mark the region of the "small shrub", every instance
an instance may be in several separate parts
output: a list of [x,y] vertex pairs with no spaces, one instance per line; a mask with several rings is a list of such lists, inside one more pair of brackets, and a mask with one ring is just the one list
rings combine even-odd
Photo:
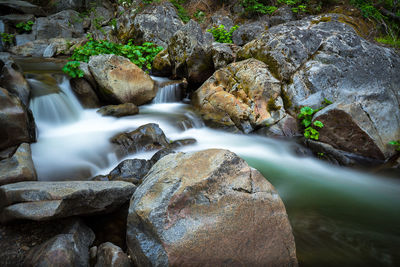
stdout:
[[320,121],[316,120],[317,121],[312,122],[312,118],[314,114],[320,110],[321,108],[315,110],[310,107],[305,107],[301,108],[300,113],[298,116],[299,119],[302,119],[301,123],[304,128],[304,137],[308,139],[312,139],[317,140],[319,139],[319,133],[317,129],[315,128],[323,128],[324,124]]
[[25,23],[26,22],[21,22],[17,24],[16,25],[17,31],[20,33],[28,33],[32,31],[32,27],[34,23],[33,21],[28,21]]
[[277,7],[275,6],[271,6],[265,5],[257,0],[242,0],[241,4],[247,12],[262,14],[271,14],[277,10]]
[[395,47],[400,48],[400,38],[393,37],[389,35],[387,35],[385,36],[376,38],[375,40],[380,43],[388,45]]
[[205,17],[205,13],[203,11],[199,10],[197,10],[194,14],[195,19],[200,23],[202,23],[203,22]]
[[186,0],[170,0],[170,2],[174,5],[178,12],[178,15],[183,22],[186,23],[190,21],[190,17],[189,15],[182,5],[183,4],[184,4]]
[[215,25],[213,28],[206,30],[212,34],[216,42],[223,43],[232,43],[232,35],[235,30],[239,28],[239,26],[237,25],[233,26],[229,32],[225,30],[225,26],[223,25],[221,25],[217,27]]
[[1,33],[1,39],[4,45],[10,44],[8,45],[10,45],[14,43],[14,35],[12,34],[5,33]]
[[77,77],[81,78],[84,76],[84,72],[80,69],[80,62],[78,61],[69,61],[71,62],[66,62],[68,63],[64,66],[62,70],[67,74],[73,78],[77,78]]
[[398,141],[391,141],[387,144],[394,146],[396,151],[400,151],[400,140],[396,140]]

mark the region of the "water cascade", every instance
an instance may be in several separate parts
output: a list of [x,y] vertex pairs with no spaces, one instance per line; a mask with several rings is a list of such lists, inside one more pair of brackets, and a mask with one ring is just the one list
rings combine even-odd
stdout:
[[[258,169],[276,187],[285,203],[295,236],[299,261],[302,266],[400,266],[400,182],[394,180],[331,165],[317,159],[295,155],[293,143],[252,135],[237,135],[205,127],[203,122],[191,109],[190,105],[176,102],[182,99],[173,85],[164,86],[152,104],[141,106],[139,115],[119,118],[103,117],[97,114],[95,109],[82,109],[71,92],[68,81],[64,79],[56,85],[54,91],[44,94],[35,93],[31,105],[37,123],[39,134],[38,142],[32,145],[33,158],[40,180],[86,179],[99,174],[106,174],[122,160],[115,156],[114,149],[108,140],[116,133],[133,130],[146,123],[158,123],[169,139],[196,138],[197,144],[184,147],[180,151],[191,151],[212,148],[223,148],[231,150],[247,160],[250,165]],[[37,80],[31,79],[30,83],[36,92],[43,85]],[[129,158],[150,158],[153,153],[138,153]]]

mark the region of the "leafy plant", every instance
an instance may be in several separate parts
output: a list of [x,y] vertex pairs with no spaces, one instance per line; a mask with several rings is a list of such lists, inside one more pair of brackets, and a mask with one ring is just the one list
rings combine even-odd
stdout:
[[205,13],[203,11],[199,10],[197,10],[194,14],[194,16],[198,22],[202,23],[204,21]]
[[302,119],[301,123],[304,127],[304,137],[308,139],[312,139],[317,140],[319,139],[319,133],[317,129],[315,128],[323,128],[324,124],[320,121],[316,120],[317,121],[312,122],[312,118],[314,114],[320,110],[322,108],[314,110],[310,107],[306,106],[306,107],[301,108],[300,113],[298,116],[299,119]]
[[396,151],[400,151],[400,140],[395,140],[397,141],[391,141],[387,144],[393,145],[394,146]]
[[1,33],[1,39],[4,45],[9,44],[13,44],[14,40],[14,35],[12,34],[5,33]]
[[[132,39],[126,44],[119,44],[107,41],[98,41],[93,39],[90,34],[87,35],[89,41],[84,45],[75,49],[70,59],[74,61],[71,62],[80,62],[78,61],[88,62],[91,56],[95,55],[108,54],[113,54],[126,57],[132,62],[138,66],[138,67],[150,70],[153,61],[155,57],[163,48],[152,43],[146,42],[141,45],[134,45]],[[77,77],[81,77],[74,71],[77,68],[76,63],[69,62],[64,66],[66,74],[75,73]]]
[[16,25],[17,31],[20,33],[24,33],[24,32],[28,33],[32,31],[32,27],[34,23],[33,21],[28,21],[26,22],[21,22],[17,24]]
[[277,7],[275,6],[271,6],[265,5],[257,0],[242,0],[241,4],[247,12],[263,14],[271,14],[277,10]]
[[295,13],[302,12],[306,12],[307,10],[307,4],[305,0],[278,0],[278,3],[283,4],[290,6],[291,6],[292,11]]
[[395,47],[400,48],[400,38],[396,37],[396,36],[394,37],[390,35],[388,35],[381,37],[377,37],[375,40],[380,43],[386,44]]
[[232,43],[232,33],[240,27],[237,25],[233,26],[230,30],[230,31],[225,30],[225,26],[223,25],[221,25],[217,27],[215,25],[213,28],[206,30],[212,34],[216,42],[223,43]]
[[170,2],[174,5],[178,12],[178,15],[183,22],[186,23],[190,21],[190,17],[188,13],[184,8],[182,5],[183,4],[187,1],[185,0],[170,0]]
[[64,72],[73,78],[77,78],[77,77],[81,78],[84,76],[84,72],[80,69],[80,62],[78,61],[69,61],[71,62],[67,62],[67,64],[62,68],[63,72]]

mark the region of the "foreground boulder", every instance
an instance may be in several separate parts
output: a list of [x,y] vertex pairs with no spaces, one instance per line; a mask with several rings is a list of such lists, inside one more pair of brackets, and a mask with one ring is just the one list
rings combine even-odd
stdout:
[[273,76],[265,63],[254,59],[247,60],[231,64],[227,67],[217,71],[194,93],[192,101],[196,108],[207,122],[212,125],[216,124],[220,126],[231,127],[235,127],[246,133],[253,131],[255,128],[259,128],[274,124],[280,120],[285,116],[285,111],[283,107],[283,101],[281,97],[281,83]]
[[22,103],[19,98],[11,94],[6,90],[0,87],[0,150],[2,150],[12,146],[18,145],[24,142],[29,143],[36,141],[35,125],[31,113]]
[[111,55],[99,55],[97,56],[91,56],[89,63],[89,68],[99,86],[100,93],[106,101],[113,103],[132,103],[136,105],[141,105],[152,100],[156,96],[156,92],[153,81],[150,76],[126,58],[121,56]]
[[[324,16],[310,17],[305,19],[276,26],[271,28],[255,40],[245,45],[237,55],[241,58],[256,58],[267,64],[270,71],[277,79],[284,81],[283,89],[291,100],[293,110],[302,106],[308,106],[318,109],[325,98],[334,103],[336,111],[332,111],[330,106],[326,111],[321,110],[321,121],[330,126],[320,130],[320,139],[338,149],[377,159],[389,158],[395,152],[387,142],[400,139],[400,110],[399,105],[400,97],[398,93],[400,81],[400,56],[392,49],[381,47],[367,41],[358,35],[356,24],[354,29],[346,23],[350,19],[344,15],[334,14],[328,14]],[[360,136],[368,143],[368,148],[354,151],[354,144],[362,143]],[[353,123],[347,124],[343,121],[338,120],[338,115],[346,121]],[[339,142],[337,138],[340,131],[346,131],[341,134]]]
[[53,237],[44,243],[37,246],[30,250],[25,259],[24,266],[89,266],[89,247],[93,242],[95,238],[94,232],[81,221],[78,220],[66,229],[63,233]]
[[136,266],[180,266],[205,265],[222,266],[226,264],[249,266],[297,266],[294,238],[284,206],[275,189],[258,171],[249,167],[246,162],[233,153],[225,150],[212,149],[188,154],[180,153],[167,155],[157,162],[150,171],[131,199],[128,218],[127,237],[128,250]]
[[6,185],[0,187],[0,204],[3,209],[0,216],[0,221],[5,222],[20,219],[34,220],[39,221],[85,214],[106,213],[114,210],[126,202],[130,197],[137,187],[132,184],[120,181],[73,181],[69,182],[24,182]]
[[100,245],[97,251],[97,261],[95,267],[128,267],[132,266],[131,262],[127,255],[123,252],[121,248],[109,242],[107,242]]
[[11,158],[0,160],[0,186],[2,185],[24,181],[36,181],[37,177],[34,165],[32,159],[30,145],[26,143],[20,145]]

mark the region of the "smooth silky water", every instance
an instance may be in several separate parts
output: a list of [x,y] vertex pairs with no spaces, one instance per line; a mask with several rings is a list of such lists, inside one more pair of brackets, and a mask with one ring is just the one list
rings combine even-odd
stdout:
[[[106,174],[122,160],[116,157],[115,149],[109,140],[115,134],[126,131],[131,131],[144,124],[151,123],[158,123],[169,139],[196,138],[197,144],[180,148],[179,151],[192,151],[210,148],[223,148],[234,152],[242,157],[252,166],[260,171],[277,189],[285,204],[294,232],[300,266],[400,266],[400,181],[334,166],[313,158],[301,157],[295,153],[293,143],[252,135],[239,135],[207,128],[201,120],[191,109],[190,105],[182,103],[161,103],[174,102],[181,98],[179,90],[170,84],[161,88],[156,98],[152,104],[141,106],[139,115],[117,118],[100,116],[95,109],[83,109],[71,91],[68,79],[59,74],[28,74],[28,80],[33,90],[33,98],[29,106],[33,112],[38,130],[38,141],[32,145],[33,160],[40,180],[84,180],[99,174]],[[131,155],[129,158],[150,158],[154,152]],[[166,82],[161,78],[155,78],[158,83]]]

